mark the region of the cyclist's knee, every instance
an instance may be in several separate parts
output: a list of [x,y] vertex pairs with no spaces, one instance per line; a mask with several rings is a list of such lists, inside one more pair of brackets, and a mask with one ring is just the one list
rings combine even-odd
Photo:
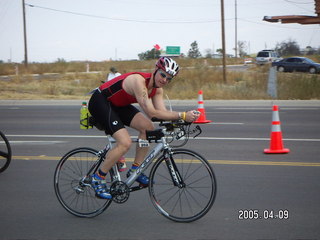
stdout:
[[121,129],[115,133],[114,132],[113,136],[116,140],[117,144],[116,146],[120,151],[124,153],[128,151],[130,149],[132,142],[132,141],[129,134],[125,128]]
[[132,144],[131,138],[122,138],[121,140],[117,142],[117,146],[121,152],[126,153],[130,148]]
[[145,133],[146,130],[153,130],[155,129],[154,124],[150,121],[145,121],[141,126],[140,130],[139,128],[140,133]]
[[151,120],[144,116],[143,114],[139,113],[133,119],[130,125],[132,127],[137,130],[141,133],[144,134],[146,130],[154,130],[154,125]]

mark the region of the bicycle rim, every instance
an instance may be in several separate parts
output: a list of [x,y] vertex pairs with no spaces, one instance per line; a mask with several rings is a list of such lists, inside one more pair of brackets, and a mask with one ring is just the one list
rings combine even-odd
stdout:
[[185,149],[174,150],[171,158],[174,162],[184,183],[183,187],[174,186],[172,178],[166,163],[166,159],[162,155],[155,163],[150,173],[150,183],[149,192],[152,203],[158,211],[160,213],[168,219],[179,222],[191,222],[199,219],[205,215],[211,208],[215,200],[217,188],[215,175],[209,163],[200,155],[192,151]]
[[4,134],[0,131],[0,172],[1,172],[5,171],[8,167],[11,161],[12,155],[10,144],[8,140]]
[[[83,180],[88,174],[92,166],[97,163],[98,160],[97,151],[90,148],[77,148],[67,153],[59,162],[56,168],[54,178],[54,187],[56,195],[60,203],[67,211],[76,216],[89,218],[94,217],[100,214],[111,204],[111,200],[100,199],[95,196],[95,192],[92,188],[89,183],[83,184]],[[107,181],[109,187],[111,181],[110,176],[113,174],[108,174],[109,178]]]

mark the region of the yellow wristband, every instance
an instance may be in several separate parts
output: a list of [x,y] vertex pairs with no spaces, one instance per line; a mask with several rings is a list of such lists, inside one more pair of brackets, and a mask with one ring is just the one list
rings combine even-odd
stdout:
[[185,122],[186,120],[186,112],[183,112],[182,114],[182,118]]

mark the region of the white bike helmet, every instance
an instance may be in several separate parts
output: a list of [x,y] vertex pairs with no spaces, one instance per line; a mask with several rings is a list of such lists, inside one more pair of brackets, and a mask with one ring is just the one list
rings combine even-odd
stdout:
[[157,61],[156,66],[159,69],[161,69],[167,73],[174,77],[175,76],[178,74],[179,70],[179,66],[173,59],[166,57],[162,57]]

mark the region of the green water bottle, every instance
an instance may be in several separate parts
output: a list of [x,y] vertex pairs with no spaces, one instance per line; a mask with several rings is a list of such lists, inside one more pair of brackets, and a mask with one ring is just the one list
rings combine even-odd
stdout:
[[87,103],[86,102],[82,102],[82,105],[80,111],[80,129],[85,129],[92,128],[92,126],[90,126],[88,121],[90,113],[89,112],[87,107]]

